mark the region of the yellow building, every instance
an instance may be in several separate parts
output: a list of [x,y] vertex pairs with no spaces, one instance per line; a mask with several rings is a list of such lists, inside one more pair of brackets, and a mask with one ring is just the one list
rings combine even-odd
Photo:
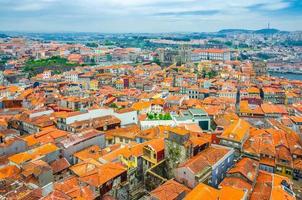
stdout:
[[99,88],[99,84],[98,80],[91,80],[90,83],[90,89],[93,90],[98,90]]

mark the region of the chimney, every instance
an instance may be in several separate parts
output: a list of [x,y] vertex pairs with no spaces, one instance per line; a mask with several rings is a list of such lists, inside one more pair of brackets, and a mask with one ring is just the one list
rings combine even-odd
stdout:
[[106,120],[105,123],[103,130],[106,131],[107,131],[108,125],[108,120]]

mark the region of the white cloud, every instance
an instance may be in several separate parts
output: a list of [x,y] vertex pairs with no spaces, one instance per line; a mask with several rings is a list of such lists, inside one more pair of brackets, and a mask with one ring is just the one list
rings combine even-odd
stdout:
[[[282,19],[270,16],[271,11],[276,11],[281,10],[290,6],[289,1],[281,0],[178,0],[0,0],[0,27],[12,27],[9,21],[27,22],[28,28],[45,29],[66,29],[71,30],[74,28],[81,31],[102,31],[105,29],[109,31],[123,30],[129,32],[132,30],[176,31],[175,29],[182,31],[198,30],[203,31],[218,29],[222,27],[233,27],[248,26],[251,28],[263,27],[268,21],[282,23]],[[47,27],[34,27],[38,24],[43,24],[43,21],[47,21]],[[167,13],[162,16],[161,13]],[[173,28],[170,24],[173,23]]]

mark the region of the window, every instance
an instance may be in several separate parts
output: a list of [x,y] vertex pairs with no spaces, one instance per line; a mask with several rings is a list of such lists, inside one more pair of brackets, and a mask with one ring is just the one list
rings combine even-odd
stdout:
[[291,171],[287,169],[286,168],[286,173],[287,175],[291,175]]

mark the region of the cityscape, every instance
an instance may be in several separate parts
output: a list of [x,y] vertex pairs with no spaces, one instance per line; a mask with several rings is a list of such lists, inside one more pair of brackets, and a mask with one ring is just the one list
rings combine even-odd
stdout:
[[160,0],[147,1],[129,0],[62,1],[56,0],[22,0],[18,1],[0,0],[0,200],[223,200],[302,200],[302,3],[297,0],[258,0],[247,2],[234,1]]

